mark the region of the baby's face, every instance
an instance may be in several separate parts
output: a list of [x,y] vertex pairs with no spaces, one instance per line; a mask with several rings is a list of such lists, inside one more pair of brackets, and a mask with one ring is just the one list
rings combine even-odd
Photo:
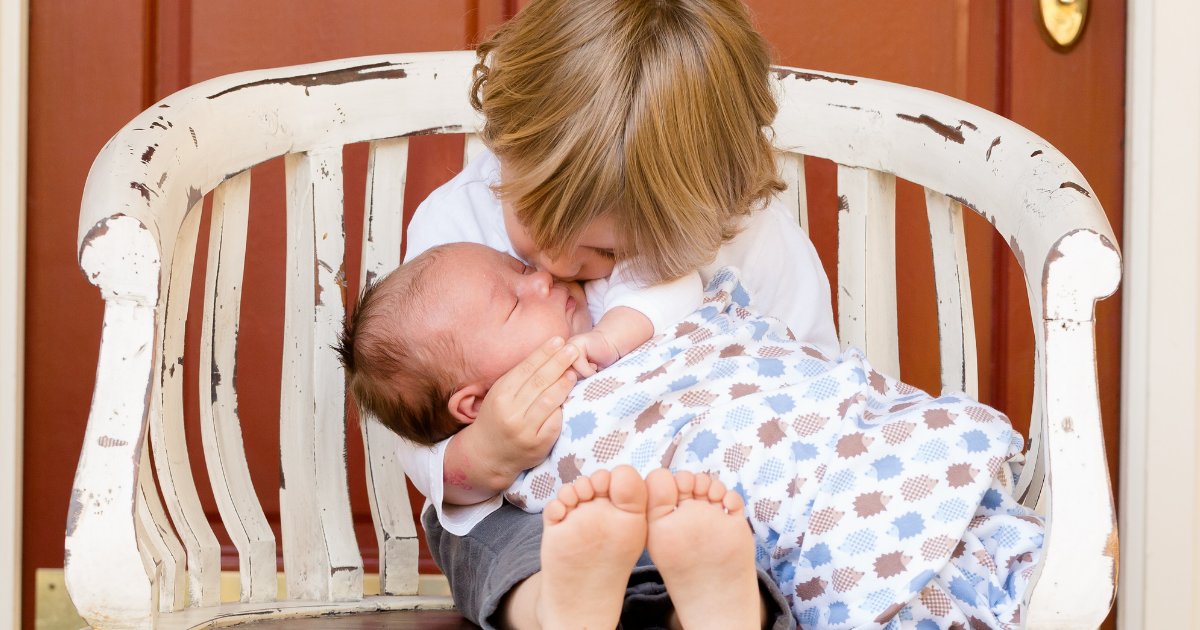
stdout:
[[481,245],[459,248],[451,254],[444,277],[448,288],[447,296],[456,307],[457,325],[454,334],[459,335],[466,363],[476,371],[487,386],[517,365],[550,338],[557,336],[564,339],[589,331],[593,325],[580,284],[556,281],[546,271],[537,271],[511,256]]

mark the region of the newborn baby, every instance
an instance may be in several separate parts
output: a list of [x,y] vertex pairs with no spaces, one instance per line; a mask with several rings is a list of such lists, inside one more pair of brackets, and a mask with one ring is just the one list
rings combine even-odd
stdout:
[[430,249],[366,291],[360,303],[351,348],[344,342],[341,354],[350,374],[349,386],[358,404],[369,411],[388,428],[412,442],[429,446],[445,439],[473,421],[489,388],[502,376],[551,337],[560,337],[582,347],[576,370],[585,377],[649,339],[653,330],[648,318],[627,306],[613,309],[625,318],[607,318],[614,325],[605,331],[595,330],[583,288],[579,283],[555,281],[547,272],[539,272],[513,257],[480,244],[458,243]]
[[[582,387],[565,407],[566,428],[549,459],[515,482],[508,496],[523,508],[539,510],[560,485],[602,469],[630,463],[642,474],[659,467],[709,473],[746,498],[760,562],[791,597],[793,613],[808,628],[902,621],[904,627],[943,627],[955,624],[1000,628],[1019,621],[1022,596],[1040,553],[1041,521],[1009,496],[1008,460],[1020,454],[1006,418],[957,394],[939,400],[876,373],[853,349],[834,362],[794,340],[778,320],[759,317],[744,307],[750,302],[733,272],[720,272],[705,299],[707,306]],[[426,407],[447,409],[451,420],[434,431],[448,434],[471,420],[490,384],[551,336],[569,337],[587,330],[577,291],[531,273],[517,261],[484,248],[458,246],[450,257],[441,252],[388,287],[394,308],[412,311],[408,318],[359,330],[360,342],[416,345],[414,371],[429,369]],[[401,397],[416,388],[397,387]],[[360,365],[351,382],[364,377]]]

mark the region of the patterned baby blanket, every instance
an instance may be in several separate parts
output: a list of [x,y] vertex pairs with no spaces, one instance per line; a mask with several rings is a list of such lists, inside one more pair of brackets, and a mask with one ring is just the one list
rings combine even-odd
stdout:
[[548,460],[523,474],[507,491],[506,499],[529,512],[540,511],[563,484],[594,471],[628,463],[644,475],[658,467],[709,473],[745,498],[760,565],[766,567],[792,603],[793,612],[803,628],[914,628],[921,630],[956,628],[1007,628],[1019,626],[1022,596],[1040,555],[1043,526],[1037,515],[1015,502],[1002,480],[1010,461],[1020,461],[1022,440],[1003,415],[958,393],[937,398],[874,371],[860,352],[852,347],[834,361],[796,339],[782,322],[753,313],[735,268],[717,272],[706,291],[705,304],[666,335],[660,335],[599,374],[578,384],[564,406],[564,429]]

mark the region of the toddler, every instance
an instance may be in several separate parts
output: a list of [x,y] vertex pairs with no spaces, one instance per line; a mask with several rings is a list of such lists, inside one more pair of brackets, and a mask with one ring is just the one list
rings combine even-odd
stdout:
[[[610,582],[583,584],[589,578],[538,563],[543,519],[515,509],[498,497],[517,474],[545,459],[562,429],[561,405],[578,375],[617,357],[649,334],[658,334],[693,309],[673,292],[694,272],[706,283],[722,266],[737,266],[760,311],[782,319],[798,337],[831,354],[838,352],[828,283],[812,244],[786,208],[772,198],[784,187],[776,172],[770,129],[777,110],[770,82],[770,51],[740,0],[533,0],[480,47],[470,99],[485,122],[479,133],[488,148],[418,207],[407,230],[406,262],[439,245],[461,242],[485,244],[559,280],[606,281],[596,330],[535,349],[516,368],[500,375],[468,372],[476,367],[437,358],[461,342],[441,337],[422,359],[448,374],[471,376],[473,385],[452,406],[428,406],[426,444],[403,440],[396,455],[416,487],[429,498],[422,519],[434,557],[449,577],[458,610],[483,627],[539,628],[544,619],[519,617],[537,609],[533,601],[570,602],[586,591],[602,610],[598,617],[579,610],[557,617],[587,627],[613,627],[612,608],[649,605],[669,609],[684,593],[667,596],[651,561],[601,553],[586,563],[593,568],[619,557],[631,565],[615,572],[623,589],[613,596]],[[405,360],[377,363],[375,396],[381,408],[396,404],[388,377],[406,378],[395,368]],[[691,630],[723,621],[719,610],[698,617],[693,607]],[[591,513],[597,502],[565,523],[605,522]],[[772,602],[781,600],[772,582],[759,572],[759,583]],[[416,384],[423,392],[453,380],[438,378]],[[396,313],[411,306],[401,300],[380,305]],[[632,610],[620,622],[629,629],[640,615]],[[432,326],[442,313],[416,313]],[[782,613],[774,618],[782,629],[795,622]],[[471,417],[472,421],[448,439],[437,440]],[[732,601],[713,596],[711,605]]]

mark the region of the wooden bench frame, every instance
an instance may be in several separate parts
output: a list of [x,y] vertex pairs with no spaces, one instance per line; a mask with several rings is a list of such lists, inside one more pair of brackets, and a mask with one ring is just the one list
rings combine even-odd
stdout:
[[[432,133],[467,133],[465,161],[484,148],[473,132],[480,122],[465,98],[475,54],[468,51],[359,58],[222,76],[182,90],[139,115],[103,148],[85,184],[78,237],[79,264],[106,302],[96,387],[71,498],[65,565],[67,587],[80,614],[95,628],[215,627],[257,619],[450,606],[448,598],[416,597],[416,534],[393,436],[376,423],[362,422],[368,487],[380,552],[381,597],[362,597],[363,566],[353,531],[345,465],[344,378],[331,346],[345,312],[342,146],[371,142],[364,218],[363,281],[399,266],[408,137]],[[1101,431],[1094,349],[1093,304],[1117,289],[1121,259],[1105,214],[1079,171],[1048,143],[1003,117],[934,92],[864,79],[778,67],[774,74],[781,105],[775,128],[787,190],[780,196],[807,229],[804,154],[830,159],[839,165],[839,322],[843,345],[858,345],[880,369],[899,375],[895,269],[895,177],[925,186],[935,266],[943,390],[978,394],[975,340],[962,219],[964,205],[988,219],[1011,246],[1024,271],[1035,335],[1035,395],[1029,463],[1016,488],[1018,499],[1043,509],[1048,517],[1045,557],[1026,595],[1026,628],[1096,628],[1113,600],[1117,562],[1115,517]],[[275,542],[251,483],[243,451],[233,378],[252,165],[286,155],[288,255],[281,417],[281,512],[288,601],[276,601]],[[184,332],[203,195],[214,191],[202,334],[200,388],[213,394],[200,405],[204,453],[221,517],[239,553],[242,603],[219,604],[219,546],[199,504],[184,438],[182,366]]]

